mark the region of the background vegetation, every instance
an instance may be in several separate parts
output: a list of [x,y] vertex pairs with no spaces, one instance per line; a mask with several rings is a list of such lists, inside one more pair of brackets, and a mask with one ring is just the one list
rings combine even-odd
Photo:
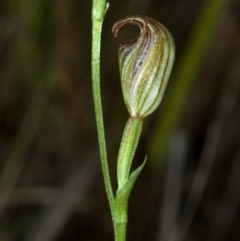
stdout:
[[[112,179],[116,188],[116,179],[115,175],[117,152],[124,126],[128,116],[123,100],[118,71],[117,49],[120,42],[136,36],[138,32],[137,28],[131,27],[124,29],[116,41],[110,31],[116,21],[129,15],[140,14],[148,15],[160,21],[170,29],[175,40],[177,56],[174,70],[162,106],[152,115],[146,119],[140,143],[134,163],[137,167],[142,161],[142,156],[148,154],[148,163],[138,179],[130,199],[129,215],[128,240],[175,241],[235,241],[240,239],[240,148],[240,24],[240,0],[212,0],[126,0],[118,1],[110,0],[110,6],[105,19],[103,30],[101,71],[104,114],[107,142]],[[0,4],[0,241],[42,241],[113,240],[113,230],[100,165],[92,98],[90,65],[91,47],[91,1],[67,0],[3,0]]]

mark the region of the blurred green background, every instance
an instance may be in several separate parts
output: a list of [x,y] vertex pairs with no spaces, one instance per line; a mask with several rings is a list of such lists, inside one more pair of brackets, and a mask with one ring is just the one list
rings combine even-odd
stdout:
[[[148,162],[136,183],[130,199],[129,212],[128,240],[135,241],[233,241],[240,240],[240,54],[240,0],[124,0],[120,1],[110,0],[110,6],[104,22],[102,38],[101,79],[103,106],[110,170],[114,189],[116,189],[116,159],[123,129],[128,118],[128,114],[123,100],[119,76],[117,53],[119,44],[123,41],[137,36],[139,30],[134,26],[123,29],[116,40],[110,31],[114,23],[120,19],[130,15],[142,14],[150,16],[162,23],[172,32],[176,46],[176,59],[174,69],[163,101],[160,107],[144,121],[143,133],[133,166],[139,166],[147,153]],[[113,229],[101,171],[92,96],[90,60],[91,52],[91,1],[83,0],[1,0],[0,5],[0,241],[7,241],[99,241],[113,240]]]

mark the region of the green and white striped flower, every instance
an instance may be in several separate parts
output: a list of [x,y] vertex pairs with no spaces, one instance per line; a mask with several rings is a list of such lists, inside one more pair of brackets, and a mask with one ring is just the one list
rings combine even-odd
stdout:
[[129,24],[136,25],[140,28],[140,34],[136,39],[125,42],[119,46],[119,61],[122,87],[124,99],[130,115],[134,118],[144,118],[155,110],[161,102],[170,75],[174,60],[175,52],[174,41],[169,31],[161,24],[152,18],[145,16],[132,16],[118,21],[113,27],[113,33],[116,38],[119,30]]

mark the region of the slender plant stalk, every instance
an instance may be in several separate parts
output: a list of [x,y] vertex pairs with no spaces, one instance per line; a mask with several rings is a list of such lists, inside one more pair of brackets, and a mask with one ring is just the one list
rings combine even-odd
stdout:
[[111,212],[113,223],[114,229],[115,241],[126,241],[126,223],[128,222],[121,223],[121,215],[123,212],[118,213],[117,210],[123,210],[121,207],[124,207],[124,212],[124,216],[127,216],[127,204],[128,200],[122,198],[121,195],[117,202],[115,202],[111,183],[108,165],[107,156],[104,127],[102,108],[100,86],[100,55],[101,37],[102,25],[107,6],[105,0],[93,0],[92,17],[92,74],[93,92],[96,120],[100,152],[101,162],[104,180],[106,190]]
[[120,147],[117,165],[117,169],[118,189],[120,189],[127,182],[129,178],[132,161],[138,144],[142,129],[142,125],[143,121],[140,119],[136,118],[132,118],[130,117],[125,127]]
[[93,94],[95,111],[97,128],[98,136],[98,140],[99,144],[101,161],[103,174],[105,186],[110,207],[111,213],[113,212],[114,198],[110,177],[107,158],[106,144],[105,139],[104,126],[102,108],[101,98],[100,85],[100,51],[101,39],[102,25],[105,14],[107,7],[106,0],[93,0],[92,15],[92,76]]
[[130,117],[126,124],[121,143],[118,158],[117,173],[118,185],[118,189],[116,195],[115,203],[114,208],[114,216],[115,238],[118,241],[126,241],[126,234],[128,219],[128,202],[131,191],[135,181],[141,170],[144,164],[137,169],[135,173],[130,174],[130,170],[133,158],[138,144],[142,129],[142,120],[140,119]]
[[116,223],[115,232],[115,241],[125,241],[126,239],[127,223],[128,222],[123,222],[125,223]]

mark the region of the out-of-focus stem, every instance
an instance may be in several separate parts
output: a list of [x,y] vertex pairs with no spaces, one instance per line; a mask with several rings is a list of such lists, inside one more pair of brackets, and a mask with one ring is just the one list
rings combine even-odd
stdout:
[[205,3],[198,19],[197,20],[192,33],[188,42],[186,51],[180,60],[176,70],[173,74],[173,82],[174,84],[172,88],[166,96],[166,105],[156,125],[150,138],[148,147],[149,151],[150,160],[155,161],[152,164],[156,165],[164,156],[168,141],[173,130],[180,116],[188,93],[197,75],[205,54],[215,30],[217,22],[222,11],[222,8],[228,0],[210,0]]

